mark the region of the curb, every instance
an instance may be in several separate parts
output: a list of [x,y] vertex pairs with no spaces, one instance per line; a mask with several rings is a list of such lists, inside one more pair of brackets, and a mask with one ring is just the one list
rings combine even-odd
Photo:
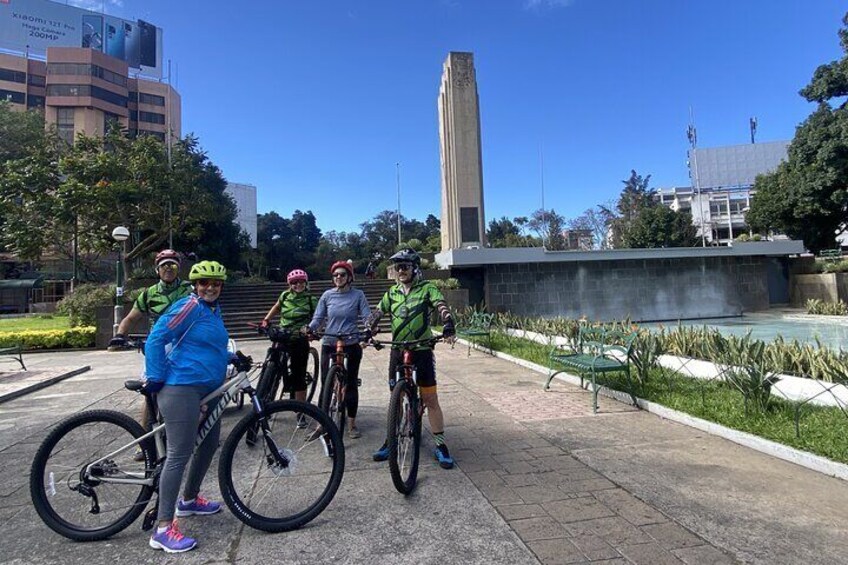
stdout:
[[92,368],[87,365],[82,367],[69,371],[30,385],[21,389],[0,395],[0,404],[20,397],[35,391],[39,390],[66,379],[83,373],[88,371]]
[[[832,477],[848,481],[848,465],[747,433],[729,428],[637,397],[637,406],[643,410],[665,419],[694,428],[714,436],[720,437],[751,449]],[[499,351],[492,351],[494,356],[543,374],[548,374],[548,368],[510,355]],[[600,385],[598,393],[631,405],[630,395]],[[580,378],[568,373],[560,373],[554,378],[577,386],[581,385]],[[471,348],[488,353],[488,348],[472,343]],[[456,341],[468,345],[464,339]]]

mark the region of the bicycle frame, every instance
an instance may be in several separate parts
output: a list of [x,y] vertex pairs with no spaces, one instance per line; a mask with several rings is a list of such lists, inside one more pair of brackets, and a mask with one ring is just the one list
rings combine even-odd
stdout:
[[[220,398],[211,411],[207,411],[207,415],[201,422],[195,442],[195,450],[201,445],[213,427],[221,417],[226,406],[236,394],[243,391],[249,393],[255,411],[259,414],[263,413],[261,401],[253,392],[247,372],[241,372],[235,377],[224,383],[202,399],[200,403],[205,404],[220,395]],[[103,462],[140,444],[148,438],[153,437],[156,444],[157,452],[160,456],[157,464],[161,461],[165,451],[165,445],[162,437],[165,429],[165,423],[160,423],[150,431],[103,457],[88,464],[83,471],[84,476],[92,475],[92,469]],[[126,479],[98,476],[97,480],[101,482],[112,483],[133,484],[154,486],[155,475],[151,475],[152,469],[146,469],[143,478],[139,472],[139,479]],[[151,400],[145,397],[149,410]]]

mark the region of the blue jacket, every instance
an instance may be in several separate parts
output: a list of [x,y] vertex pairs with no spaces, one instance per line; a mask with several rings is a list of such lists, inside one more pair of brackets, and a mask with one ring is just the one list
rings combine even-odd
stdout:
[[197,385],[206,387],[210,392],[222,384],[225,378],[229,354],[227,350],[228,334],[224,326],[219,306],[205,303],[193,293],[174,303],[156,322],[148,337],[145,347],[145,360],[147,380],[154,382],[162,382],[167,385]]

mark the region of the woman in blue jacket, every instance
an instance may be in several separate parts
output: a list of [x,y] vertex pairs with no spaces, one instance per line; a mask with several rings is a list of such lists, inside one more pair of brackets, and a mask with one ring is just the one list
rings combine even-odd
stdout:
[[194,293],[175,302],[169,310],[158,319],[145,345],[147,389],[156,393],[160,412],[164,419],[167,441],[166,461],[160,479],[157,527],[149,541],[150,547],[172,553],[188,551],[196,547],[196,539],[185,536],[178,529],[174,516],[205,515],[221,511],[221,504],[203,498],[199,493],[201,483],[210,465],[220,437],[220,419],[209,433],[192,460],[182,497],[177,499],[185,468],[192,455],[199,421],[207,406],[201,406],[201,399],[223,384],[230,355],[227,349],[228,335],[224,326],[218,302],[226,276],[226,268],[214,261],[202,261],[192,267],[189,278],[195,285]]

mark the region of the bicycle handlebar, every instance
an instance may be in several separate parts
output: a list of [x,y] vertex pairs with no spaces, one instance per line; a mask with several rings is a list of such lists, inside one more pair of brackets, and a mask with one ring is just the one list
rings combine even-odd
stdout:
[[432,336],[424,339],[403,341],[388,341],[390,340],[383,341],[372,339],[370,343],[372,345],[378,350],[386,345],[393,346],[399,346],[403,349],[409,349],[420,344],[425,344],[433,346],[440,341],[449,336],[445,336],[442,332],[442,334]]

